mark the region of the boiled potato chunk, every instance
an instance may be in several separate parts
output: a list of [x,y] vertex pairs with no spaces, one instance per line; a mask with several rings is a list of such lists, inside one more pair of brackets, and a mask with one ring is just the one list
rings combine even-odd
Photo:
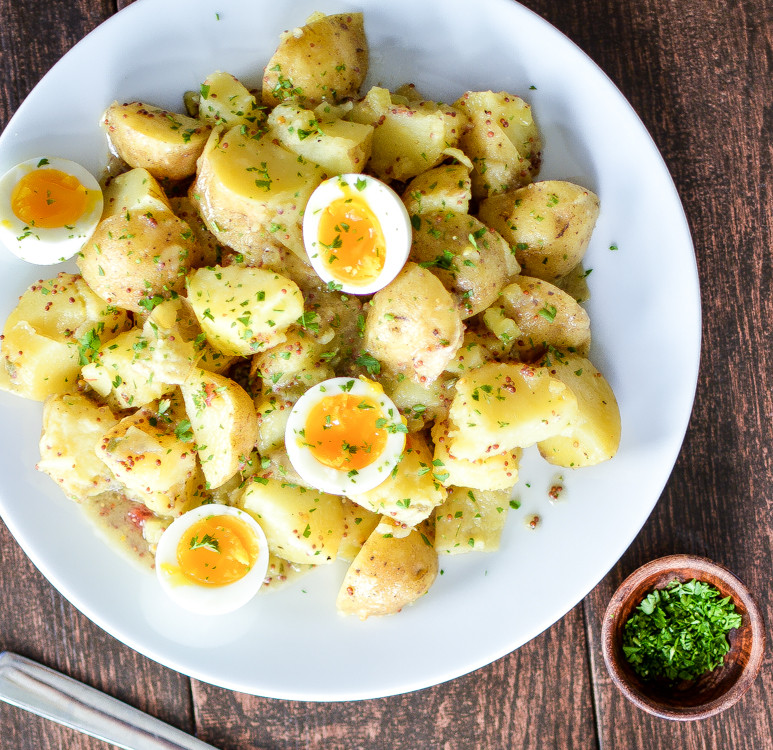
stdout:
[[188,299],[209,342],[224,354],[247,356],[261,350],[270,348],[284,341],[286,329],[303,314],[303,298],[296,284],[290,280],[271,271],[247,267],[229,266],[196,269],[187,278]]
[[512,247],[524,274],[553,282],[568,273],[581,262],[587,249],[600,209],[599,199],[592,191],[567,181],[551,180],[534,183],[513,191],[491,197],[481,202],[478,215],[485,224],[497,230]]
[[432,428],[432,437],[434,445],[433,468],[435,479],[446,487],[461,486],[485,491],[494,490],[511,490],[517,482],[519,475],[519,464],[522,450],[518,448],[476,460],[462,459],[457,457],[449,452],[448,422],[436,422]]
[[464,329],[461,316],[454,299],[437,277],[417,264],[409,262],[393,281],[374,295],[366,320],[364,342],[365,349],[393,372],[404,374],[421,383],[430,382],[438,377],[455,355],[462,342]]
[[413,178],[406,188],[402,197],[408,211],[412,216],[447,211],[451,211],[461,214],[467,214],[471,195],[471,183],[468,168],[462,164],[436,166]]
[[258,453],[262,456],[284,447],[285,430],[293,404],[293,402],[273,393],[263,395],[256,403],[257,425],[257,437],[256,446]]
[[410,102],[393,97],[388,90],[376,87],[368,92],[364,100],[356,103],[348,116],[352,121],[374,126],[371,156],[368,167],[382,180],[408,180],[437,165],[443,160],[447,148],[455,146],[466,123],[466,117],[452,107],[430,101]]
[[503,92],[482,91],[478,92],[467,92],[453,104],[469,118],[469,127],[464,131],[460,143],[461,148],[473,160],[472,185],[473,195],[478,198],[503,192],[529,183],[537,173],[540,165],[541,139],[529,105],[519,97]]
[[326,336],[319,337],[311,331],[293,327],[287,331],[286,340],[280,344],[264,352],[256,354],[253,358],[251,372],[262,379],[265,386],[277,391],[295,393],[299,396],[310,387],[322,381],[335,376],[334,371],[320,359],[327,345],[333,338],[333,332],[329,330]]
[[140,313],[156,296],[167,299],[183,290],[185,275],[198,251],[194,233],[184,221],[175,216],[163,191],[151,174],[143,169],[136,169],[113,178],[105,193],[105,209],[101,220],[90,240],[84,247],[77,262],[84,279],[97,294],[109,303]]
[[350,13],[326,16],[317,12],[309,18],[305,26],[282,33],[278,48],[267,64],[263,78],[262,97],[266,105],[275,106],[289,97],[296,97],[307,106],[314,106],[326,100],[334,102],[356,97],[368,70],[368,52],[362,13]]
[[621,434],[621,422],[619,408],[612,389],[606,380],[590,361],[577,355],[567,354],[560,357],[553,355],[549,367],[551,374],[561,379],[574,394],[578,402],[579,414],[566,434],[547,439],[538,443],[539,452],[549,463],[565,467],[591,466],[612,458],[618,450]]
[[123,409],[140,407],[171,392],[188,377],[201,356],[194,343],[187,340],[178,327],[178,313],[181,306],[179,300],[167,300],[154,309],[142,329],[136,328],[121,334],[114,339],[101,351],[98,359],[85,365],[82,370],[82,378],[95,391],[110,401],[116,408]]
[[520,332],[515,343],[522,355],[529,354],[551,347],[584,353],[590,345],[590,320],[586,311],[568,294],[549,282],[526,276],[518,276],[501,292],[499,303],[508,317],[513,320]]
[[42,401],[51,395],[71,390],[76,386],[82,365],[97,359],[102,345],[127,328],[129,323],[125,312],[107,304],[92,291],[80,276],[60,272],[57,277],[32,284],[21,296],[17,305],[6,321],[0,346],[1,368],[0,388],[30,399]]
[[493,551],[499,548],[500,538],[508,513],[510,495],[508,491],[483,491],[462,487],[452,487],[446,502],[437,510],[435,548],[439,554],[461,554],[473,551]]
[[463,374],[495,359],[500,350],[498,339],[495,344],[491,337],[474,330],[467,330],[464,336],[463,343],[453,360],[447,365],[447,372],[456,376]]
[[339,497],[274,479],[255,476],[246,486],[239,503],[244,510],[252,514],[264,530],[272,553],[291,562],[311,564],[321,564],[333,562],[336,558],[344,531],[344,513],[342,503]]
[[191,268],[197,268],[203,266],[216,265],[222,260],[224,249],[215,236],[208,229],[201,218],[197,205],[187,196],[175,196],[168,199],[175,215],[186,223],[194,233],[196,244],[196,250],[191,258]]
[[120,158],[131,167],[145,169],[157,179],[183,179],[194,174],[196,170],[196,162],[202,151],[209,135],[210,128],[198,120],[141,102],[122,103],[114,102],[104,114],[104,122],[110,142]]
[[429,539],[418,530],[412,530],[405,536],[399,536],[386,519],[375,528],[349,567],[337,597],[337,610],[343,614],[356,615],[362,619],[372,616],[394,614],[426,593],[436,578],[438,570],[437,553]]
[[266,136],[256,139],[243,132],[239,126],[226,131],[221,128],[214,129],[199,161],[197,176],[190,190],[190,196],[198,206],[205,224],[221,243],[249,257],[259,248],[266,244],[279,243],[307,260],[302,237],[302,214],[309,197],[324,175],[321,168],[304,160]]
[[104,433],[94,451],[126,488],[130,497],[143,503],[158,516],[176,517],[188,509],[192,497],[200,482],[191,430],[180,399],[174,397],[149,404],[123,419]]
[[240,464],[244,463],[255,445],[257,436],[257,418],[252,399],[241,386],[229,378],[196,368],[181,385],[181,391],[195,440],[195,446],[204,475],[210,488],[214,489],[221,486],[237,473]]
[[351,562],[356,556],[370,535],[380,522],[381,516],[368,510],[353,502],[344,498],[342,502],[344,513],[344,531],[338,553],[338,558]]
[[577,399],[569,388],[546,368],[519,363],[500,364],[491,362],[471,371],[456,382],[456,393],[449,409],[449,452],[458,458],[476,460],[533,444],[562,433],[573,423],[578,414]]
[[464,319],[468,318],[486,309],[495,301],[510,275],[507,259],[509,247],[498,233],[490,229],[472,216],[447,211],[412,217],[413,239],[410,258],[437,276],[454,297]]
[[446,491],[434,481],[432,470],[432,453],[425,439],[418,433],[406,435],[406,446],[401,459],[390,476],[374,489],[358,494],[350,494],[349,498],[359,505],[375,513],[389,517],[399,524],[409,527],[415,526],[428,517],[434,508],[444,501]]
[[287,149],[313,163],[320,165],[329,176],[350,173],[359,173],[363,171],[370,156],[373,133],[373,126],[335,118],[326,114],[324,105],[314,111],[303,109],[293,102],[286,102],[274,108],[267,119],[272,132]]
[[442,376],[433,381],[421,383],[405,377],[382,378],[381,382],[387,394],[398,408],[401,414],[405,418],[409,432],[417,432],[424,428],[426,424],[446,417],[453,390],[453,380]]
[[40,460],[37,465],[37,469],[46,473],[60,485],[67,496],[78,502],[83,499],[119,487],[114,475],[95,453],[95,447],[105,432],[117,424],[118,420],[107,406],[99,406],[81,394],[61,394],[48,399],[44,407],[42,434],[40,440]]
[[263,109],[258,104],[254,95],[237,79],[227,72],[215,71],[207,77],[200,87],[198,111],[198,118],[211,126],[224,125],[228,127],[243,126],[249,134],[254,134],[265,120]]

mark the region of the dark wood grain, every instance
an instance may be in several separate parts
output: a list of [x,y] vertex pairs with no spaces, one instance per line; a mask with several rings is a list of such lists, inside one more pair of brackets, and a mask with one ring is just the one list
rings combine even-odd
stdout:
[[[275,701],[242,695],[188,680],[135,654],[103,633],[66,603],[36,571],[0,524],[0,596],[0,644],[76,676],[224,748],[396,748],[498,748],[709,749],[760,750],[773,746],[773,672],[769,647],[760,675],[739,704],[720,715],[698,723],[670,723],[647,715],[625,700],[608,677],[601,655],[600,630],[605,606],[621,581],[640,564],[661,555],[684,552],[702,555],[728,566],[752,589],[768,623],[773,615],[773,444],[772,321],[773,173],[773,8],[768,0],[524,0],[527,5],[567,34],[599,64],[632,103],[664,156],[683,201],[695,242],[704,309],[703,354],[695,407],[680,459],[655,511],[627,553],[585,601],[552,628],[516,652],[475,673],[419,693],[360,703],[316,704]],[[0,128],[47,69],[75,42],[128,0],[60,3],[0,0]],[[0,746],[11,748],[102,748],[106,745],[0,705]],[[653,367],[669,367],[653,353]],[[654,242],[669,242],[654,231]]]

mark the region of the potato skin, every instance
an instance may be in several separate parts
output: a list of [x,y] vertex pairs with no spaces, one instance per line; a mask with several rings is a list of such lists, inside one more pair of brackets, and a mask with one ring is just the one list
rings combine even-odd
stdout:
[[420,531],[413,529],[405,536],[401,537],[389,530],[395,528],[383,521],[370,535],[348,569],[337,598],[337,610],[344,614],[354,614],[364,620],[368,617],[395,614],[427,592],[436,578],[438,570],[437,553],[429,540]]
[[189,258],[195,254],[197,248],[193,234],[187,224],[170,212],[159,212],[152,215],[129,210],[125,216],[114,216],[101,222],[77,262],[84,279],[95,292],[107,302],[135,312],[142,312],[141,302],[157,295],[167,298],[172,294],[184,292],[185,273],[189,267]]
[[591,334],[589,317],[586,311],[568,294],[549,282],[526,276],[516,276],[511,284],[502,289],[499,303],[509,318],[515,322],[521,333],[515,344],[522,357],[531,357],[540,354],[548,347],[584,353],[589,348]]
[[211,128],[198,120],[141,102],[122,103],[114,102],[104,113],[104,125],[111,143],[119,156],[131,167],[147,169],[155,178],[178,180],[194,175],[196,168],[196,161],[202,152]]
[[516,188],[531,182],[539,171],[541,160],[541,138],[529,105],[519,97],[503,92],[481,91],[468,91],[452,105],[469,117],[469,124],[462,136],[460,144],[466,155],[471,158],[474,166],[471,176],[473,196],[478,199]]
[[431,272],[410,261],[392,282],[374,295],[366,320],[364,342],[365,349],[391,371],[404,374],[421,383],[434,381],[454,357],[463,340],[464,326],[457,306],[452,296]]
[[137,168],[115,177],[105,190],[105,206],[102,218],[90,240],[76,259],[84,279],[95,293],[111,304],[136,312],[144,310],[141,302],[157,295],[166,299],[184,290],[185,274],[200,253],[195,235],[187,223],[175,216],[163,190],[154,177],[145,169]]
[[477,216],[487,225],[497,230],[512,247],[524,274],[553,282],[568,273],[581,262],[587,249],[600,209],[599,197],[587,188],[564,181],[553,180],[533,183],[522,188],[482,200]]
[[263,103],[272,107],[291,96],[297,98],[306,106],[315,106],[325,100],[337,102],[349,98],[356,97],[368,70],[368,50],[362,12],[325,16],[313,16],[306,25],[284,33],[276,51],[266,66],[263,80],[262,95]]
[[445,211],[412,217],[413,239],[410,258],[432,272],[455,297],[463,320],[483,311],[495,301],[510,275],[507,260],[510,248],[497,232],[490,229],[472,216]]

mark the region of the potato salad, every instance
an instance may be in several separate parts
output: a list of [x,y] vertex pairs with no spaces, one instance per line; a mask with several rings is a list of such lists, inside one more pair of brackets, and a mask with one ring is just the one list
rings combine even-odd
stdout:
[[55,263],[75,254],[78,273],[60,273],[27,288],[4,325],[0,354],[0,388],[44,403],[39,467],[70,497],[132,532],[133,550],[156,570],[162,589],[181,606],[203,614],[227,612],[252,600],[255,593],[315,567],[344,561],[336,608],[359,618],[393,614],[427,594],[439,572],[438,557],[497,550],[524,449],[536,450],[553,466],[582,469],[613,458],[622,430],[615,395],[589,357],[591,334],[583,261],[599,212],[599,199],[590,189],[567,181],[539,179],[542,142],[531,106],[514,92],[461,91],[454,103],[437,102],[408,82],[393,92],[377,85],[363,91],[369,62],[363,14],[316,15],[284,34],[264,69],[261,90],[251,89],[227,71],[213,71],[195,91],[182,92],[176,112],[146,101],[108,102],[100,121],[116,161],[99,187],[79,166],[47,154],[18,166],[0,180],[0,220],[7,249],[34,263]]

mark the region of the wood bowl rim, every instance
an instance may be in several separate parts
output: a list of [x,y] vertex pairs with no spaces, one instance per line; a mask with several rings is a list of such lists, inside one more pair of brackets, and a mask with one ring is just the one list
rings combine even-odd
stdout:
[[[718,714],[736,703],[746,692],[754,681],[761,667],[765,649],[766,635],[763,616],[747,586],[727,568],[704,557],[685,554],[674,554],[653,560],[636,569],[622,582],[613,595],[605,611],[601,635],[603,659],[613,681],[627,699],[641,709],[660,718],[681,721],[701,720]],[[675,576],[687,569],[697,570],[722,580],[733,593],[734,602],[741,602],[748,613],[752,644],[748,662],[736,681],[720,696],[703,704],[681,709],[666,706],[646,695],[633,685],[621,667],[615,646],[615,619],[623,604],[627,602],[639,586],[649,579],[654,579],[672,571]]]

